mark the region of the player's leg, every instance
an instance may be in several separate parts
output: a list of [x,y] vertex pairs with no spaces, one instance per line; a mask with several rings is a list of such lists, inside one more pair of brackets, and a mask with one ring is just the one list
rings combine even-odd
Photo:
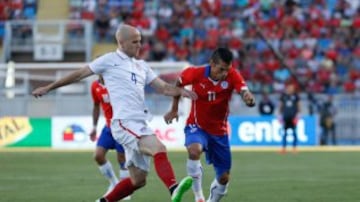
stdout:
[[290,126],[290,122],[293,120],[290,121],[289,119],[284,119],[283,135],[282,140],[282,148],[280,152],[280,153],[284,153],[286,152],[287,140],[288,130]]
[[110,184],[108,190],[108,191],[112,189],[118,182],[118,180],[114,171],[111,163],[106,158],[106,154],[108,150],[113,148],[113,140],[111,135],[110,128],[105,126],[102,131],[97,143],[97,146],[95,151],[94,158],[98,165],[99,165],[99,169],[102,175],[108,180]]
[[336,135],[336,127],[334,123],[333,123],[331,127],[331,132],[332,144],[335,145],[337,144]]
[[132,194],[136,190],[146,185],[146,178],[149,168],[150,162],[150,158],[143,155],[139,150],[138,144],[139,140],[139,135],[133,134],[130,130],[126,130],[122,124],[121,120],[113,120],[111,124],[111,129],[113,138],[117,143],[127,146],[123,146],[126,156],[126,160],[125,167],[127,167],[129,171],[129,177],[124,179],[117,184],[111,192],[102,198],[97,201],[104,202],[114,202],[123,199]]
[[193,181],[192,189],[195,196],[195,202],[205,202],[205,196],[204,198],[202,187],[203,171],[200,159],[203,151],[204,150],[202,149],[207,147],[207,143],[206,134],[200,129],[196,127],[190,126],[186,126],[185,129],[185,145],[187,149],[188,154],[187,165],[186,164],[187,170],[187,174],[192,177]]
[[[126,163],[128,165],[133,165],[143,170],[148,171],[149,167],[150,157],[153,157],[154,161],[155,171],[159,177],[169,190],[172,196],[172,201],[175,202],[181,201],[183,194],[191,187],[192,183],[191,177],[185,178],[179,183],[177,183],[173,169],[171,164],[169,160],[168,160],[166,148],[156,136],[148,125],[145,121],[137,121],[127,120],[123,121],[115,120],[118,122],[116,124],[113,120],[112,126],[112,130],[114,138],[120,144],[124,145],[126,151],[125,152],[127,158]],[[127,157],[130,155],[127,151],[131,148],[130,152],[136,151],[139,155],[136,156],[139,158]],[[130,171],[131,179],[133,177]]]
[[124,179],[117,184],[112,191],[102,198],[97,201],[101,202],[116,202],[129,196],[136,190],[142,187],[146,184],[147,171],[144,171],[144,170],[133,165],[129,165],[128,168],[130,175],[130,177]]
[[297,135],[296,126],[295,123],[292,127],[293,141],[293,152],[297,152],[297,149],[296,151],[297,147],[298,139]]
[[210,193],[207,202],[219,202],[221,199],[227,192],[229,181],[231,165],[231,154],[229,142],[228,137],[226,136],[219,137],[215,136],[209,136],[209,141],[208,145],[209,149],[206,153],[206,158],[209,163],[213,164],[216,176],[212,183],[210,187]]
[[[127,178],[129,178],[129,172],[125,165],[126,161],[125,155],[125,151],[123,147],[114,140],[114,146],[117,152],[117,158],[119,165],[119,180],[121,181]],[[128,196],[123,199],[124,200],[130,200],[131,198],[131,196]]]
[[140,150],[146,155],[152,156],[154,160],[154,164],[155,170],[158,176],[169,190],[172,197],[172,202],[177,202],[181,201],[182,197],[185,192],[191,188],[192,182],[192,177],[187,177],[183,179],[178,183],[177,183],[174,171],[170,162],[168,159],[166,148],[161,142],[155,135],[147,135],[141,137],[139,143]]

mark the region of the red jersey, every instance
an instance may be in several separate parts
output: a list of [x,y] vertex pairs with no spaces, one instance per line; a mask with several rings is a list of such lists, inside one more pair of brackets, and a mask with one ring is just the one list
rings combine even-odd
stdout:
[[108,92],[105,86],[98,81],[94,81],[91,86],[91,92],[94,103],[99,104],[100,104],[104,114],[106,121],[107,126],[110,127],[111,119],[113,114],[109,96]]
[[233,68],[230,69],[226,78],[220,81],[213,81],[210,77],[210,66],[206,66],[202,67],[189,67],[182,72],[180,76],[180,82],[182,86],[192,85],[192,90],[197,93],[198,99],[192,101],[191,110],[186,124],[196,124],[208,133],[214,135],[222,136],[227,134],[227,120],[229,112],[229,104],[233,90],[239,92],[243,89],[247,89],[247,86],[243,78],[238,71]]

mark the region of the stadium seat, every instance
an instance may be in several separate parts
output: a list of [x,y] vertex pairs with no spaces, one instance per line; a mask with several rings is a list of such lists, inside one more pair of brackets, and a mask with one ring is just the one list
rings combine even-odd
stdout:
[[34,19],[36,14],[35,10],[36,11],[34,7],[26,7],[23,12],[23,15],[28,19]]

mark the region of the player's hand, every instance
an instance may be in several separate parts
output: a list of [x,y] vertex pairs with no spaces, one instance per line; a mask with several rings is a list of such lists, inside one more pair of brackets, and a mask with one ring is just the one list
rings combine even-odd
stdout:
[[255,98],[251,92],[249,91],[245,91],[243,95],[243,99],[246,105],[250,107],[256,106],[255,105]]
[[195,100],[199,97],[197,95],[194,91],[192,91],[185,89],[182,88],[181,91],[181,96],[189,98],[193,100]]
[[166,123],[167,124],[171,124],[174,118],[175,119],[176,119],[177,122],[179,117],[178,114],[178,113],[174,111],[171,111],[167,113],[164,115],[164,120]]
[[32,95],[36,98],[41,97],[41,96],[46,94],[50,91],[49,90],[48,86],[41,86],[43,87],[39,87],[32,91]]
[[96,132],[96,128],[94,128],[91,132],[89,136],[91,141],[93,142],[97,140]]

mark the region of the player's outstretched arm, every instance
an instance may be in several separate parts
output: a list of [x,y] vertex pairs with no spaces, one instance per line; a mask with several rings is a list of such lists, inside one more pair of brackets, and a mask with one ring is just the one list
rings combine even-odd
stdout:
[[93,74],[93,73],[88,66],[87,66],[80,69],[74,71],[68,75],[64,77],[45,86],[39,87],[37,88],[32,91],[32,95],[37,98],[37,97],[41,97],[41,96],[46,94],[52,90],[56,89],[60,87],[65,86],[70,84],[81,80]]
[[[176,119],[177,122],[179,117],[178,114],[178,108],[180,100],[180,96],[174,96],[172,101],[172,105],[170,111],[165,114],[164,117],[165,122],[168,124],[172,123],[173,119]],[[176,82],[176,86],[179,87],[181,86],[181,84],[179,80]]]
[[241,96],[246,105],[250,107],[254,107],[255,105],[255,98],[253,94],[248,90],[242,90],[240,93]]
[[158,77],[152,81],[150,85],[158,91],[158,92],[167,96],[180,96],[187,97],[191,99],[197,99],[197,95],[195,92],[187,90],[183,88],[180,88],[176,86],[171,85],[164,81]]

